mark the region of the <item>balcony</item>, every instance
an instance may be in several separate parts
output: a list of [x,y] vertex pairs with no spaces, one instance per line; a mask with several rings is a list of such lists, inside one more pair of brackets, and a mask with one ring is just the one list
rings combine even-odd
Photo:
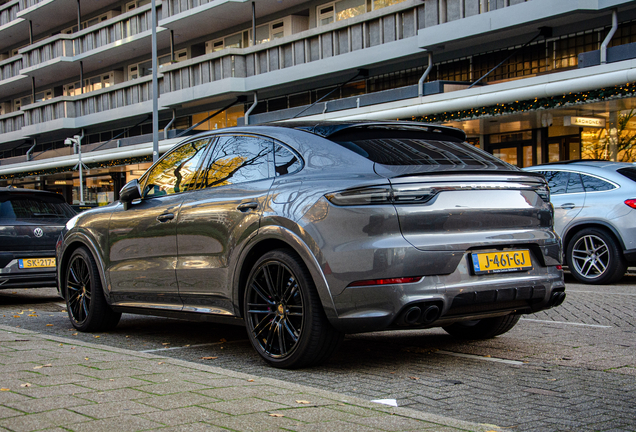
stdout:
[[326,75],[339,82],[343,75],[355,70],[396,58],[423,58],[417,46],[417,32],[424,22],[419,18],[425,8],[420,0],[407,1],[353,18],[301,32],[252,47],[242,49],[232,48],[208,54],[175,64],[162,66],[161,71],[164,77],[164,92],[160,101],[163,107],[177,105],[185,101],[223,93],[258,90],[284,85],[293,86],[303,79],[324,79]]
[[[22,132],[25,136],[40,134],[54,133],[63,129],[73,129],[85,127],[99,122],[114,121],[148,114],[152,112],[152,77],[143,77],[77,96],[63,96],[32,104],[23,107],[24,117]],[[162,84],[160,79],[159,84],[160,89]]]
[[0,5],[0,52],[13,45],[14,46],[23,42],[28,43],[28,22],[18,16],[18,12],[21,10],[19,0],[11,0],[8,2]]
[[0,61],[0,88],[3,94],[15,94],[27,91],[31,89],[31,83],[27,76],[19,74],[22,67],[22,56],[15,56],[4,60]]
[[79,32],[71,34],[59,34],[28,46],[19,51],[23,54],[24,64],[21,73],[36,77],[38,87],[45,86],[57,81],[62,77],[70,77],[79,75],[79,61],[84,61],[84,74],[90,73],[98,69],[102,69],[110,63],[116,63],[138,57],[140,52],[147,52],[151,33],[151,5],[149,4],[132,11],[117,16],[104,22],[87,28]]
[[15,138],[21,138],[22,136],[21,130],[24,125],[24,113],[21,111],[16,111],[8,114],[0,115],[0,132],[3,136],[3,141],[9,141]]

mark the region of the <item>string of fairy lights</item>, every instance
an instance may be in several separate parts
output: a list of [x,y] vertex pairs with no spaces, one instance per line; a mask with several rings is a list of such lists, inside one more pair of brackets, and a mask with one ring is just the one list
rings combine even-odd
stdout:
[[627,83],[627,84],[606,88],[575,93],[569,93],[562,96],[557,96],[510,102],[458,111],[451,111],[419,117],[413,117],[412,120],[429,123],[442,123],[452,121],[468,120],[486,117],[525,112],[546,109],[551,109],[628,97],[632,97],[636,95],[636,83]]
[[[492,106],[477,107],[465,110],[452,111],[418,117],[412,117],[413,121],[432,123],[442,123],[452,121],[466,120],[546,109],[551,109],[636,96],[636,83],[628,83],[613,87],[574,93],[570,93],[560,96],[549,97],[503,103]],[[118,166],[138,164],[152,161],[152,155],[138,157],[124,158],[101,162],[86,164],[89,169],[109,168]],[[8,179],[48,175],[73,171],[68,166],[0,175],[0,179]]]

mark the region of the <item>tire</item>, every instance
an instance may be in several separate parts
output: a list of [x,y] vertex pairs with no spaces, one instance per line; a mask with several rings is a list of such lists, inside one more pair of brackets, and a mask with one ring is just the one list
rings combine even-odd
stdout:
[[512,314],[511,315],[470,321],[458,322],[442,328],[451,335],[458,338],[471,340],[488,339],[506,333],[514,327],[520,319],[520,315]]
[[104,294],[96,263],[91,253],[85,247],[80,247],[72,253],[64,272],[65,280],[64,291],[69,318],[73,326],[82,332],[105,331],[114,328],[120,320],[121,314],[113,311],[107,303]]
[[576,233],[567,245],[566,254],[566,261],[572,275],[580,282],[588,284],[610,284],[619,280],[625,273],[627,266],[621,250],[613,235],[605,230],[598,228],[586,228]]
[[249,275],[245,289],[243,311],[249,339],[257,352],[267,363],[276,368],[293,369],[316,365],[325,361],[334,351],[343,339],[343,334],[331,326],[323,309],[313,281],[304,263],[293,251],[285,249],[277,249],[264,254],[254,265]]

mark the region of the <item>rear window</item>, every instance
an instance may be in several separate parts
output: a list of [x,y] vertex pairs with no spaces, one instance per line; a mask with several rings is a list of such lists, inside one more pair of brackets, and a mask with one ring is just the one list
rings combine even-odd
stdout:
[[636,182],[636,168],[633,168],[629,167],[627,168],[622,168],[617,170],[619,173],[628,178],[631,180]]
[[0,197],[0,219],[9,220],[43,218],[63,218],[67,219],[75,215],[73,209],[65,202],[53,196],[43,196],[5,195]]
[[445,166],[450,167],[465,166],[469,168],[479,168],[492,167],[510,169],[510,165],[495,157],[467,143],[448,136],[429,133],[406,131],[376,130],[370,131],[364,130],[362,131],[352,131],[347,133],[329,137],[329,139],[346,148],[376,163],[395,166]]

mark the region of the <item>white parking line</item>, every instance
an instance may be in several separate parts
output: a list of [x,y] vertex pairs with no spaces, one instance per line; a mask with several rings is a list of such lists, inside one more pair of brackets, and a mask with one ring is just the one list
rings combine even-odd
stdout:
[[517,365],[523,365],[524,362],[491,357],[487,357],[469,354],[450,352],[441,350],[434,353],[452,356],[472,359],[488,361],[508,364]]
[[611,295],[636,296],[636,293],[609,293],[601,291],[587,291],[575,290],[567,289],[565,294],[576,293],[590,293],[594,294]]
[[597,325],[591,324],[580,323],[570,322],[564,322],[556,321],[544,320],[532,319],[522,318],[523,321],[527,321],[543,323],[552,324],[562,324],[569,325],[582,326],[600,328],[612,328],[612,326]]

